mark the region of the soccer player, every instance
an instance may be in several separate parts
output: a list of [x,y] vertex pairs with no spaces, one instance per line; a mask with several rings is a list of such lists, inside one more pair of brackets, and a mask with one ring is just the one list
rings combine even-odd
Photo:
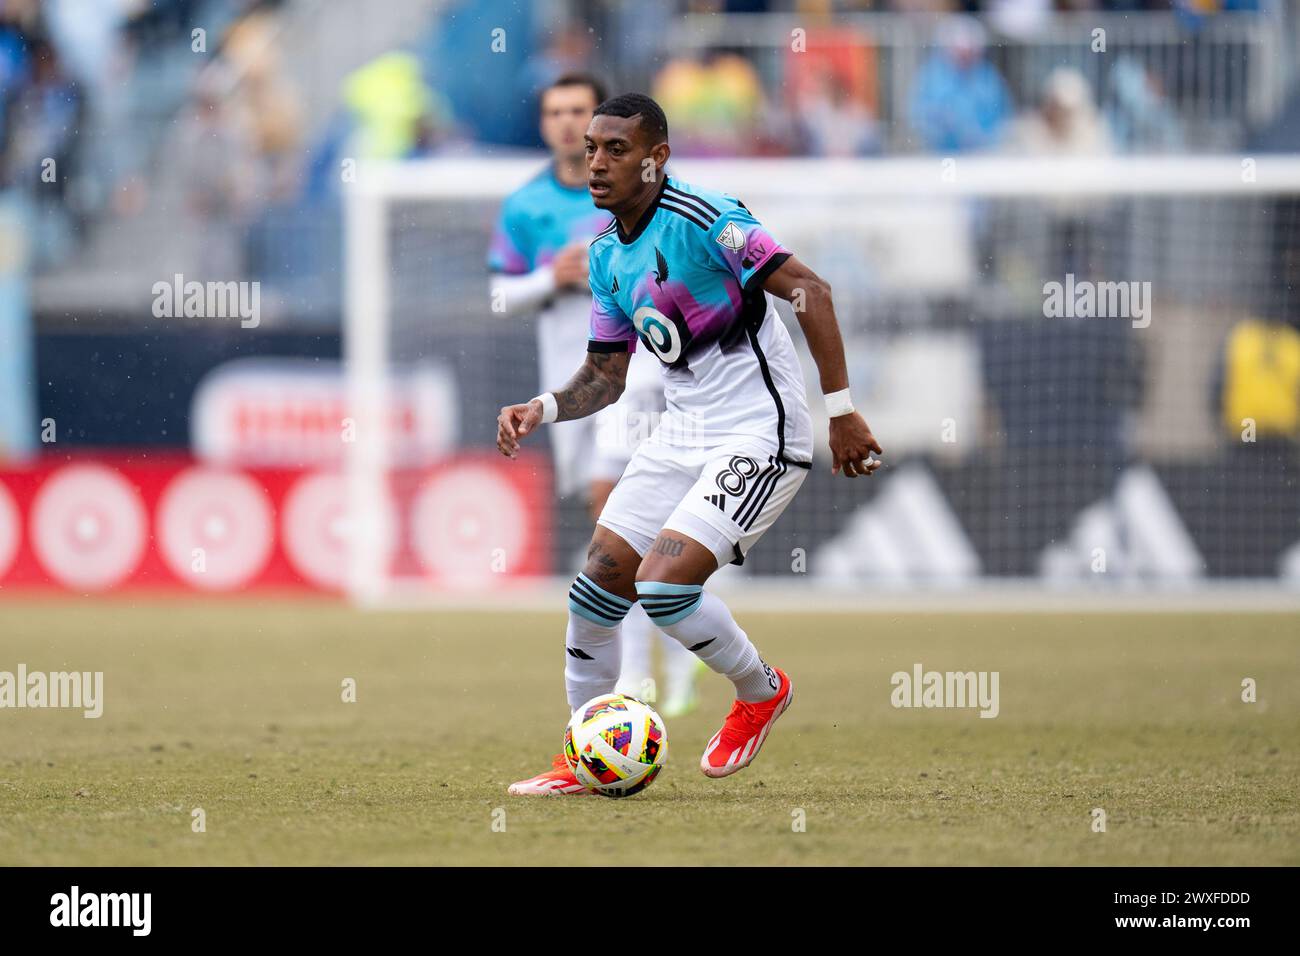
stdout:
[[[577,73],[562,75],[541,94],[539,131],[553,158],[550,165],[506,199],[489,248],[490,289],[496,310],[512,317],[538,312],[537,349],[542,383],[560,381],[572,371],[574,359],[586,346],[591,300],[588,284],[588,242],[613,221],[609,213],[596,207],[588,190],[584,135],[597,105],[605,98],[602,85],[591,75]],[[646,353],[630,363],[624,397],[595,416],[555,427],[550,434],[558,495],[568,496],[585,490],[593,520],[599,515],[609,494],[626,467],[637,444],[663,408],[663,386],[656,359]],[[626,653],[620,685],[638,697],[649,674],[652,634],[661,634],[666,675],[663,711],[668,717],[683,713],[694,705],[696,659],[677,642],[658,631],[640,608],[626,618],[623,636]]]
[[[629,361],[638,341],[661,361],[668,407],[656,432],[639,446],[599,517],[585,569],[570,587],[565,679],[570,710],[614,688],[619,671],[619,624],[638,601],[656,624],[735,685],[736,702],[703,751],[699,767],[708,777],[725,777],[749,765],[794,695],[791,678],[781,669],[767,665],[723,602],[702,586],[720,566],[740,560],[789,504],[811,468],[812,432],[797,355],[768,293],[792,302],[818,370],[830,418],[831,471],[853,478],[877,470],[881,448],[850,400],[844,351],[828,284],[777,242],[737,198],[677,181],[665,171],[670,152],[666,119],[659,105],[645,95],[626,93],[598,106],[585,136],[589,189],[596,205],[613,213],[614,222],[589,245],[589,280],[593,297],[586,361],[564,387],[502,409],[498,419],[498,449],[516,458],[520,441],[544,423],[583,418],[612,403],[622,393]],[[513,794],[584,794],[561,754],[548,771],[510,786]]]

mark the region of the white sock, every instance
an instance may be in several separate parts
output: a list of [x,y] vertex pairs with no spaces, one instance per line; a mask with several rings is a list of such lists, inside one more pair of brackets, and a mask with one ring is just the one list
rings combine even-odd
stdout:
[[595,696],[613,693],[620,672],[621,644],[620,637],[621,623],[633,604],[599,587],[583,574],[579,574],[569,592],[570,611],[566,636],[565,684],[570,713]]
[[617,685],[619,691],[653,703],[655,696],[653,682],[646,684],[652,677],[650,654],[651,648],[651,634],[655,629],[640,605],[634,605],[623,622],[621,635],[622,651],[622,665]]
[[697,666],[697,658],[683,645],[666,633],[660,631],[664,676],[665,680],[664,699],[690,696],[695,678],[695,670]]
[[735,621],[726,605],[713,594],[705,593],[700,585],[682,585],[657,582],[637,582],[638,598],[653,623],[701,659],[710,669],[727,677],[735,685],[737,699],[748,702],[768,701],[775,695],[778,687],[773,687],[770,672],[746,634]]

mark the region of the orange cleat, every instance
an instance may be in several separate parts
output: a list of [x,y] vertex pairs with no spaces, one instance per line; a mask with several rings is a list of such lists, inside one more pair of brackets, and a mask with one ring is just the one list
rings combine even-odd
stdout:
[[751,703],[736,700],[722,727],[709,742],[702,756],[700,766],[702,772],[709,777],[721,778],[747,767],[754,759],[775,722],[789,706],[793,697],[793,685],[789,677],[778,668],[772,668],[773,673],[781,679],[778,691],[770,701]]
[[555,756],[552,763],[552,769],[530,778],[511,784],[507,792],[514,795],[532,795],[536,796],[557,795],[585,796],[591,792],[578,781],[564,756],[560,754]]

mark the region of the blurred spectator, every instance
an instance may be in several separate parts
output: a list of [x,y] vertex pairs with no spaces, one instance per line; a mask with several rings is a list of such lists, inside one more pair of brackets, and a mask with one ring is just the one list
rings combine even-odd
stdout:
[[987,14],[991,27],[996,33],[1021,40],[1030,40],[1047,26],[1053,14],[1053,0],[986,0],[980,5]]
[[1287,321],[1248,317],[1234,325],[1227,337],[1214,380],[1215,412],[1230,447],[1240,447],[1247,420],[1254,424],[1254,444],[1283,443],[1290,445],[1300,444],[1300,331]]
[[367,159],[395,159],[408,158],[429,151],[447,125],[445,107],[423,80],[420,63],[415,56],[400,51],[382,55],[350,74],[344,81],[343,97],[352,121],[353,129],[347,149],[350,156]]
[[68,71],[82,86],[93,89],[106,85],[112,81],[112,73],[122,55],[123,43],[121,32],[127,16],[130,0],[46,0],[44,11],[51,38],[58,49]]
[[20,185],[31,195],[36,205],[34,225],[33,260],[38,267],[66,256],[73,238],[74,225],[67,202],[67,183],[73,164],[73,149],[83,113],[83,100],[76,84],[64,73],[54,47],[43,38],[32,39],[27,52],[30,62],[29,82],[14,95],[8,115],[11,138],[4,159],[4,181]]
[[539,147],[536,118],[537,114],[536,89],[527,72],[536,47],[536,37],[548,6],[541,4],[520,3],[516,0],[446,0],[438,5],[436,21],[418,48],[427,83],[446,97],[445,117],[455,116],[469,137],[478,143]]
[[541,92],[549,87],[559,77],[567,74],[587,72],[591,68],[592,54],[592,41],[588,30],[581,24],[569,23],[553,31],[549,43],[526,61],[522,74],[529,102],[538,103]]
[[1113,143],[1105,121],[1098,111],[1086,79],[1076,69],[1058,68],[1048,75],[1040,105],[1017,120],[1006,144],[1009,150],[1026,155],[1110,155],[1113,151]]
[[937,48],[921,67],[911,96],[910,120],[925,149],[950,154],[989,148],[997,143],[1012,115],[1012,103],[1001,75],[985,56],[985,31],[978,21],[968,15],[943,19],[936,34]]
[[222,47],[222,59],[231,66],[237,78],[231,105],[246,126],[258,163],[256,191],[259,197],[269,200],[281,200],[291,195],[297,186],[301,131],[301,106],[296,92],[283,77],[279,45],[275,42],[273,18],[266,12],[253,12],[230,27]]
[[880,151],[880,133],[877,117],[875,48],[868,39],[850,30],[817,30],[809,35],[806,50],[787,52],[785,63],[785,87],[800,152],[816,156],[841,157],[860,156]]
[[[1005,144],[1006,151],[1025,157],[1085,156],[1106,156],[1114,152],[1111,137],[1094,101],[1086,79],[1076,70],[1058,67],[1047,79],[1039,106],[1018,119]],[[1045,244],[1039,252],[1045,256],[1045,273],[1057,276],[1072,274],[1082,277],[1100,274],[1104,268],[1106,221],[1111,205],[1095,198],[1061,196],[1045,201],[1041,206],[1046,231]]]
[[1184,149],[1184,139],[1180,121],[1165,97],[1158,78],[1132,57],[1121,57],[1115,66],[1110,77],[1113,94],[1113,103],[1108,115],[1116,143],[1121,150],[1128,152],[1172,152]]
[[179,166],[177,180],[185,185],[185,210],[191,235],[202,235],[202,268],[206,274],[219,278],[240,275],[244,272],[241,251],[243,228],[248,219],[256,191],[255,150],[246,128],[226,98],[228,78],[215,68],[202,74],[191,103],[181,121],[174,150],[167,151]]
[[668,118],[675,150],[684,155],[745,155],[755,152],[764,104],[764,94],[756,71],[748,60],[731,52],[713,50],[701,60],[683,58],[669,62],[654,80],[652,95],[662,106]]
[[1254,12],[1260,10],[1260,0],[1173,0],[1170,5],[1184,21],[1196,27],[1204,18],[1223,12],[1244,11]]
[[0,146],[7,146],[11,137],[11,117],[12,101],[19,96],[31,77],[32,67],[28,48],[34,31],[36,17],[30,8],[32,4],[5,4],[0,7]]
[[874,115],[860,99],[855,98],[831,76],[821,75],[814,79],[811,87],[802,95],[794,111],[796,125],[800,132],[804,147],[809,155],[824,157],[855,157],[878,152],[880,148],[879,126]]
[[455,131],[451,109],[445,97],[426,83],[420,61],[413,55],[401,52],[384,53],[345,77],[342,90],[342,108],[312,146],[304,198],[311,203],[336,197],[340,185],[339,166],[342,159],[407,159],[429,154],[450,141]]
[[1260,127],[1251,131],[1247,139],[1246,146],[1250,154],[1262,152],[1267,153],[1287,153],[1300,152],[1300,85],[1291,90],[1275,115]]

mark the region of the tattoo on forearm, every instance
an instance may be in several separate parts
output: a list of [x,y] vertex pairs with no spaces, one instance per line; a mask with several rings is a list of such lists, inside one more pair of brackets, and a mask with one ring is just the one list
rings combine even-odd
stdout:
[[557,421],[579,419],[595,413],[618,399],[622,392],[629,354],[625,353],[597,353],[593,352],[566,385],[553,393],[556,399],[558,412]]
[[676,557],[681,554],[685,546],[685,542],[661,533],[655,540],[652,550],[656,553],[670,557]]

